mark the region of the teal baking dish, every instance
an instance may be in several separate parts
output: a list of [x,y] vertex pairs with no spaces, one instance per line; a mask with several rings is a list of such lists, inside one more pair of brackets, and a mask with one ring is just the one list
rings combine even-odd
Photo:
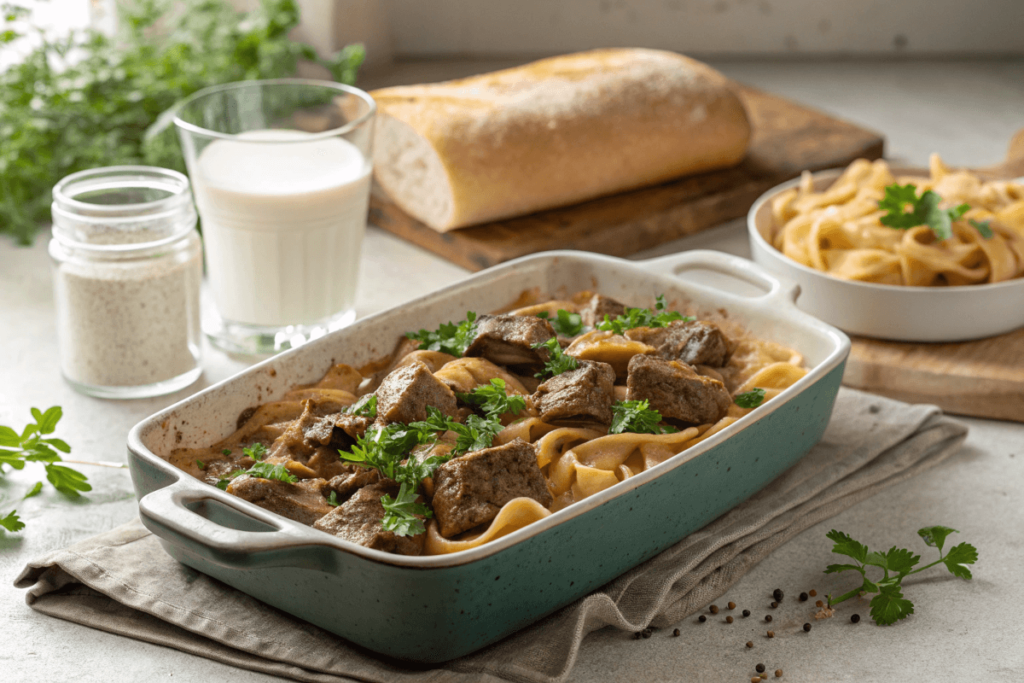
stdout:
[[[268,360],[148,418],[131,429],[128,442],[129,463],[143,521],[175,559],[274,606],[378,653],[417,662],[440,662],[462,656],[494,642],[590,592],[692,533],[762,488],[806,453],[820,438],[830,418],[851,342],[841,332],[795,309],[796,287],[771,276],[749,261],[716,252],[692,251],[639,263],[581,252],[548,252],[507,263]],[[355,545],[274,514],[189,476],[160,457],[177,447],[210,444],[234,431],[237,417],[247,407],[274,399],[296,384],[315,382],[334,362],[361,364],[388,354],[401,333],[464,316],[466,310],[489,311],[506,305],[532,286],[551,292],[591,289],[630,303],[644,302],[663,292],[670,298],[687,299],[700,308],[722,311],[754,333],[802,352],[809,374],[771,401],[705,441],[658,466],[487,545],[452,555],[421,557],[397,556]],[[723,275],[743,281],[760,295],[751,297],[719,290],[700,283]]]

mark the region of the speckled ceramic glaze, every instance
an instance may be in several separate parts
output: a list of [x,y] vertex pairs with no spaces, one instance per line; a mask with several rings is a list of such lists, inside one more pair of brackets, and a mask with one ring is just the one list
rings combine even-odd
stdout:
[[[797,286],[784,284],[750,262],[715,252],[687,252],[643,263],[577,252],[549,252],[505,264],[261,363],[141,422],[129,434],[129,461],[144,524],[160,537],[166,550],[179,561],[362,646],[390,656],[424,662],[446,661],[481,648],[581,597],[710,522],[770,482],[818,442],[829,419],[850,344],[843,334],[794,308]],[[281,517],[194,479],[157,456],[186,445],[206,445],[231,434],[243,409],[276,398],[296,384],[315,382],[335,362],[359,365],[389,353],[402,332],[463,318],[466,310],[489,311],[508,305],[525,289],[538,286],[550,292],[592,289],[627,302],[644,302],[663,292],[670,298],[686,298],[706,309],[724,309],[753,333],[803,352],[811,372],[783,394],[709,439],[662,464],[494,542],[466,552],[434,557],[396,556],[358,546]],[[674,276],[686,269],[717,271],[753,284],[767,293],[753,298],[713,290]]]

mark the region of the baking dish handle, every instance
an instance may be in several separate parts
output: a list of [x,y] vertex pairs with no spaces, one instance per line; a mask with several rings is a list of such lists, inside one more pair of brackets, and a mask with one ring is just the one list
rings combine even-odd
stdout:
[[759,297],[751,297],[717,289],[713,289],[688,279],[687,284],[705,291],[710,295],[741,300],[753,299],[768,304],[793,306],[800,291],[800,285],[787,279],[768,272],[756,264],[746,259],[722,252],[710,250],[691,250],[641,262],[645,269],[651,272],[676,276],[686,270],[697,269],[709,270],[747,282],[767,292]]
[[[140,516],[144,525],[159,537],[214,564],[235,569],[282,566],[297,566],[322,569],[333,561],[328,547],[311,544],[297,533],[296,529],[309,530],[295,522],[291,522],[254,506],[252,510],[239,506],[240,500],[228,494],[221,496],[184,486],[179,482],[149,493],[139,501]],[[209,503],[220,515],[243,521],[243,525],[260,531],[242,530],[221,525],[196,511]]]

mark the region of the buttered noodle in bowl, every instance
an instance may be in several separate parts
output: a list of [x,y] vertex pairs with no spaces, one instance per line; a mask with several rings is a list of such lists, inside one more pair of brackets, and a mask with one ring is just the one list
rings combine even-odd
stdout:
[[[800,264],[841,279],[890,285],[917,286],[954,286],[995,283],[1024,276],[1024,185],[1006,180],[984,180],[966,171],[951,171],[936,154],[931,156],[929,177],[894,175],[885,161],[855,160],[829,188],[816,191],[812,174],[805,172],[799,185],[782,192],[771,201],[772,226],[767,240],[781,253]],[[878,207],[889,185],[914,185],[918,196],[930,190],[941,199],[938,205],[944,211],[965,205],[969,207],[951,221],[951,236],[941,240],[928,224],[901,229],[882,224],[886,211]]]

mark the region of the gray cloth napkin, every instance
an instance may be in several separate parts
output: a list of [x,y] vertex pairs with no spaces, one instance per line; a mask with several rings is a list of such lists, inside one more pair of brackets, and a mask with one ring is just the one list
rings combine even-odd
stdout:
[[631,631],[676,623],[718,597],[762,559],[799,532],[949,457],[966,438],[966,427],[944,416],[935,406],[909,405],[844,388],[840,391],[831,422],[822,440],[808,455],[756,495],[655,558],[622,575],[598,591],[490,647],[435,668],[413,666],[382,658],[182,565],[166,555],[156,538],[137,521],[84,541],[25,567],[15,585],[28,589],[27,602],[34,610],[106,631],[162,645],[248,669],[305,681],[328,683],[353,680],[426,682],[439,680],[480,681],[510,680],[552,683],[567,679],[586,635],[605,626]]

